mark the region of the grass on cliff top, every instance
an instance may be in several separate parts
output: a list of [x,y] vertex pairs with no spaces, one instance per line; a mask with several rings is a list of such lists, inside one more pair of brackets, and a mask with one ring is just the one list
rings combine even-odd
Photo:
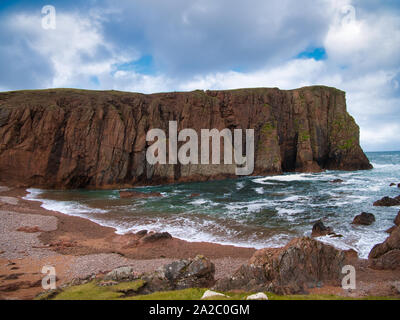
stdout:
[[[59,293],[55,295],[42,295],[36,299],[45,300],[49,299],[54,300],[200,300],[202,296],[207,289],[194,288],[181,290],[158,292],[146,295],[134,295],[144,284],[144,281],[140,280],[130,282],[126,282],[111,286],[104,287],[98,286],[96,281],[81,285],[68,287],[64,289]],[[357,300],[357,299],[331,295],[290,295],[282,296],[270,293],[266,293],[270,300]],[[207,300],[243,300],[252,293],[248,292],[222,292],[229,297],[222,297],[210,298]],[[361,300],[397,300],[393,297],[366,297]]]

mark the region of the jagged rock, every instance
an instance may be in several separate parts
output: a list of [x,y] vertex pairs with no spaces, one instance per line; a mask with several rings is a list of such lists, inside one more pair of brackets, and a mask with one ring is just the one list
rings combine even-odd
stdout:
[[361,225],[371,225],[375,220],[376,222],[374,214],[364,212],[359,215],[356,216],[353,221],[352,224]]
[[251,295],[246,298],[246,300],[268,300],[268,296],[264,293],[260,292],[261,293],[258,293]]
[[142,276],[141,279],[145,281],[146,285],[143,290],[147,293],[158,291],[174,290],[198,287],[198,288],[211,287],[214,283],[215,265],[207,258],[199,255],[191,260],[183,260],[175,261],[162,267],[153,273]]
[[213,289],[223,291],[236,290],[236,289],[252,291],[271,291],[280,294],[291,294],[304,292],[309,287],[314,287],[323,283],[337,285],[341,282],[342,276],[341,272],[344,265],[351,264],[352,259],[356,259],[358,255],[353,251],[343,251],[310,238],[300,238],[292,240],[289,244],[282,248],[270,248],[258,250],[248,262],[240,267],[232,276],[218,280]]
[[202,297],[201,298],[201,299],[205,299],[213,297],[228,297],[224,294],[220,293],[214,291],[208,290],[206,291],[205,291]]
[[369,264],[371,268],[376,269],[391,270],[400,269],[400,251],[399,249],[395,249],[387,252],[381,256],[377,259],[372,259]]
[[372,268],[383,269],[396,269],[400,268],[400,227],[397,226],[391,233],[390,235],[383,243],[375,245],[369,254],[370,265]]
[[400,226],[400,211],[399,211],[395,219],[394,218],[394,222],[396,226]]
[[392,226],[392,227],[386,230],[385,232],[390,234],[398,227],[396,226]]
[[142,231],[139,231],[135,234],[140,238],[144,236],[147,235],[148,231],[146,230],[140,230]]
[[391,198],[386,196],[387,197],[383,197],[382,199],[375,202],[374,203],[373,205],[376,206],[383,206],[387,207],[392,206],[396,206],[400,205],[400,196],[399,196],[395,198]]
[[306,172],[328,169],[347,170],[372,169],[371,164],[359,145],[359,127],[346,110],[345,92],[324,86],[314,86],[285,91],[273,88],[162,93],[148,95],[128,92],[55,89],[33,91],[1,92],[0,139],[0,180],[10,184],[50,188],[128,188],[139,185],[208,180],[215,178],[236,177],[234,165],[199,165],[175,166],[167,164],[149,165],[146,160],[146,152],[149,146],[145,139],[149,128],[158,128],[168,131],[169,119],[179,119],[179,128],[192,128],[200,135],[200,129],[250,128],[255,130],[255,157],[253,174],[258,175],[274,174],[291,171]]
[[119,194],[121,199],[124,198],[141,199],[155,197],[162,197],[161,193],[157,192],[145,193],[133,191],[120,191]]
[[172,239],[172,236],[167,232],[160,232],[153,233],[151,232],[141,238],[140,241],[143,243],[156,242],[156,241]]
[[312,233],[312,237],[319,237],[324,236],[329,234],[333,234],[333,231],[331,227],[326,227],[322,221],[320,220],[313,225]]
[[115,282],[133,280],[137,278],[137,274],[134,272],[134,268],[129,266],[124,266],[126,267],[120,267],[113,270],[107,274],[106,275],[103,279],[105,281],[117,281]]

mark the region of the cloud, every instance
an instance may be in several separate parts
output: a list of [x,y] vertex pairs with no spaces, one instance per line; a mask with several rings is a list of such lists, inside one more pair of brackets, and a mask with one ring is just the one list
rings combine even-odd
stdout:
[[206,0],[136,1],[120,0],[117,6],[110,0],[99,0],[89,2],[77,1],[73,3],[55,1],[57,12],[57,30],[42,30],[40,20],[40,8],[35,9],[31,3],[21,11],[22,6],[6,13],[2,11],[0,42],[0,86],[3,90],[54,87],[75,87],[93,89],[111,89],[149,93],[163,91],[205,89],[231,89],[245,87],[276,87],[291,89],[307,85],[320,84],[337,87],[347,92],[348,109],[360,125],[362,145],[367,150],[379,150],[400,149],[398,134],[400,119],[400,58],[400,6],[397,1],[359,0],[308,0],[297,2],[286,0],[252,0],[244,2],[237,0]]

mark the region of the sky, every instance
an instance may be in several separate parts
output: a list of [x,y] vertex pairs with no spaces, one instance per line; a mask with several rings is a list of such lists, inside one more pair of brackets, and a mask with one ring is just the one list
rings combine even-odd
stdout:
[[[346,92],[348,110],[361,127],[361,144],[365,151],[385,151],[400,150],[400,1],[396,0],[200,0],[127,0],[27,1],[0,0],[0,91],[65,87],[102,90],[118,90],[149,93],[171,91],[189,91],[199,89],[230,89],[252,87],[278,87],[282,89],[292,89],[310,85],[324,85],[336,87]],[[54,6],[55,16],[42,8],[47,5]]]

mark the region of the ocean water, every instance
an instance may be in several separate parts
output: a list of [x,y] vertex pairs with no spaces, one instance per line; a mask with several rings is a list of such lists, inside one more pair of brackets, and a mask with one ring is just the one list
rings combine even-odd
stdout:
[[[176,184],[163,186],[141,187],[133,189],[142,192],[160,192],[164,197],[145,199],[119,199],[118,190],[104,191],[82,190],[60,191],[30,189],[26,199],[41,201],[44,208],[75,216],[85,217],[102,225],[115,227],[118,233],[143,230],[167,231],[176,237],[190,241],[203,241],[257,248],[282,246],[295,237],[310,235],[313,223],[320,218],[337,233],[343,235],[343,238],[322,237],[320,240],[343,249],[353,248],[365,259],[374,245],[385,240],[388,235],[384,231],[393,225],[393,220],[400,207],[373,207],[373,202],[385,196],[399,196],[400,188],[388,186],[393,182],[400,183],[400,152],[366,153],[374,167],[374,170],[349,172],[339,171],[330,171],[314,174],[299,174],[295,173],[269,177],[246,177],[234,180]],[[376,216],[376,222],[370,226],[357,226],[351,225],[354,216],[362,212],[370,212]],[[344,183],[330,183],[335,179],[343,179]],[[193,193],[200,195],[192,198]]]

